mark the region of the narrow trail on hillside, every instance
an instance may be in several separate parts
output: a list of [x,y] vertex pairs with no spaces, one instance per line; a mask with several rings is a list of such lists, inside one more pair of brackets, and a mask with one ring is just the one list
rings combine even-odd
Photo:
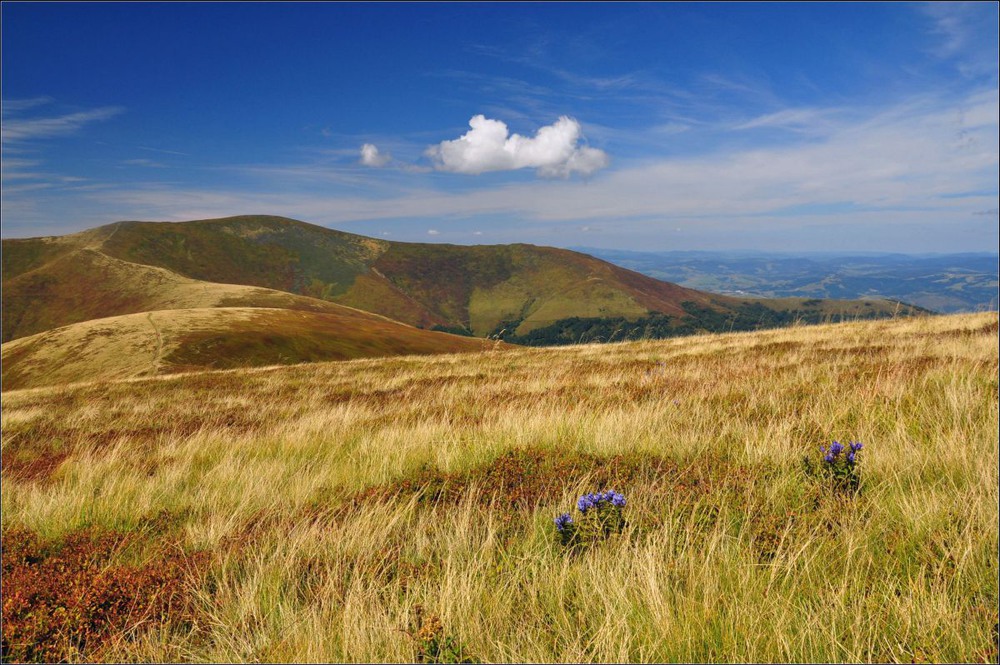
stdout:
[[121,226],[121,223],[116,223],[109,234],[105,237],[94,242],[86,246],[87,248],[95,250],[103,254],[104,245],[115,235]]
[[[161,363],[163,348],[163,338],[162,334],[154,322],[152,312],[147,312],[146,317],[157,338],[157,346],[154,358],[151,364],[150,370],[148,371],[149,375],[155,376],[158,372]],[[145,372],[140,372],[141,374]]]

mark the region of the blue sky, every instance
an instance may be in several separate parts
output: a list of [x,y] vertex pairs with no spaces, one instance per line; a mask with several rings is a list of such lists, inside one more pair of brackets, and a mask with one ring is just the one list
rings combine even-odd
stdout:
[[4,3],[2,7],[3,237],[62,234],[124,219],[179,221],[242,214],[275,214],[371,236],[422,242],[539,244],[653,250],[749,249],[803,251],[996,252],[998,241],[998,3],[646,3],[374,4],[329,3]]

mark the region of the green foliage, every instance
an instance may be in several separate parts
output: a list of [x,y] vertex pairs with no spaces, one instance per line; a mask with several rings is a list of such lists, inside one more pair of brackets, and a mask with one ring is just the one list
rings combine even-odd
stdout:
[[453,325],[458,324],[466,326],[469,320],[469,305],[474,289],[488,289],[511,278],[515,271],[513,260],[514,249],[507,246],[483,246],[463,247],[448,245],[405,243],[391,243],[387,251],[374,262],[373,267],[390,280],[392,284],[408,296]]
[[118,230],[105,242],[104,249],[108,254],[131,261],[166,268],[192,278],[215,282],[261,286],[326,299],[344,293],[359,275],[366,272],[379,241],[278,217],[260,216],[242,216],[222,219],[179,223],[153,223],[131,222],[120,224]]
[[29,239],[3,239],[2,244],[2,252],[0,252],[0,263],[2,263],[2,279],[6,281],[38,267],[72,250],[72,246],[68,244],[58,243],[42,238],[31,238]]
[[[504,330],[503,341],[534,346],[667,338],[704,332],[744,331],[788,325],[910,314],[915,308],[828,301],[760,302],[706,296],[634,273],[569,250],[519,245],[466,247],[440,244],[392,243],[272,216],[242,216],[180,223],[119,222],[76,237],[3,242],[3,342],[85,320],[168,308],[156,295],[165,277],[161,271],[141,269],[148,265],[163,268],[185,277],[220,284],[261,287],[357,307],[414,325],[429,326],[455,334],[476,334],[494,338]],[[108,258],[131,265],[108,268]],[[515,330],[541,326],[518,336]]]
[[798,317],[812,318],[814,314],[788,311],[780,311],[766,306],[760,303],[743,303],[735,307],[733,311],[720,311],[700,306],[692,302],[683,302],[682,306],[692,320],[685,323],[684,328],[692,328],[699,327],[708,332],[746,331],[790,325]]
[[[770,306],[757,302],[740,303],[734,306],[727,305],[711,308],[686,300],[681,305],[688,316],[681,318],[650,311],[646,317],[634,319],[623,317],[569,317],[519,335],[504,335],[504,341],[525,346],[550,346],[597,342],[609,342],[645,339],[662,339],[706,333],[741,332],[783,327],[798,323],[814,324],[847,320],[883,318],[891,316],[891,312],[880,309],[855,313],[825,311],[814,306],[803,309]],[[500,323],[495,332],[505,327],[509,331],[514,330],[519,322]],[[807,301],[804,305],[822,301]]]
[[[647,317],[631,320],[624,317],[570,317],[536,329],[521,335],[504,335],[504,341],[527,346],[551,346],[595,342],[622,341],[640,339],[659,339],[673,337],[686,333],[680,332],[673,317],[652,312]],[[512,322],[505,322],[498,327],[504,326],[510,332],[515,327],[509,327]]]

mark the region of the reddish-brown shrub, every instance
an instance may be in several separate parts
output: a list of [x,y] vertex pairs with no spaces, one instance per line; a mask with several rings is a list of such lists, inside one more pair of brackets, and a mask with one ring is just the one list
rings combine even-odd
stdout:
[[[622,454],[606,457],[591,454],[533,449],[518,449],[505,452],[489,463],[463,472],[448,473],[431,467],[425,467],[410,476],[390,484],[368,488],[351,496],[338,508],[342,511],[368,502],[417,495],[422,504],[446,505],[458,503],[463,495],[473,486],[479,489],[478,495],[484,503],[519,509],[529,508],[539,502],[551,501],[560,497],[567,487],[587,476],[597,490],[609,487],[624,488],[634,484],[666,480],[676,481],[669,490],[676,492],[684,489],[683,471],[676,463],[665,458],[643,453]],[[699,480],[695,478],[686,482],[697,484]]]
[[114,562],[117,555],[128,545],[130,537],[120,533],[89,530],[75,532],[56,542],[46,543],[30,530],[12,527],[2,533],[2,662],[49,662],[100,657],[100,651],[114,640],[125,638],[135,629],[151,621],[189,621],[193,610],[185,582],[189,574],[199,569],[206,560],[203,554],[185,555],[178,550],[164,553],[145,565],[133,566]]

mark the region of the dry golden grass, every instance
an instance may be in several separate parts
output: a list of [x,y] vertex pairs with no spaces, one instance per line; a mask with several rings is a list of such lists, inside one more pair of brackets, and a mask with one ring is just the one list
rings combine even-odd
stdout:
[[80,382],[104,381],[217,368],[251,367],[369,357],[482,350],[483,342],[470,338],[416,329],[361,310],[319,301],[328,311],[306,311],[258,306],[162,310],[84,321],[2,344],[3,384],[5,389],[22,389]]
[[[194,622],[151,621],[87,658],[142,660],[401,661],[456,658],[457,651],[428,652],[420,638],[435,626],[467,657],[490,661],[970,661],[996,659],[998,516],[997,314],[993,313],[844,324],[647,342],[372,360],[185,375],[3,393],[3,529],[26,528],[53,542],[80,530],[147,531],[151,540],[210,555],[211,563],[188,581],[198,618]],[[611,486],[628,497],[625,532],[573,555],[558,544],[551,518],[571,509],[580,493]],[[860,494],[846,497],[805,474],[800,461],[834,439],[862,441]]]

